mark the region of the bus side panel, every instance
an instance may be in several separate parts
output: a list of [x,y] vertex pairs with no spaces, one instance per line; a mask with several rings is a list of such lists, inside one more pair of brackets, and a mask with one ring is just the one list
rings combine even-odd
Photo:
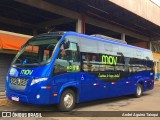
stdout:
[[[80,83],[81,89],[80,98],[80,102],[86,101],[99,99],[102,98],[106,98],[104,97],[108,95],[106,94],[109,94],[109,89],[106,89],[107,88],[103,86],[107,86],[103,83],[104,84],[100,83],[100,82],[98,78],[91,74],[86,72],[81,72],[79,78],[80,76]],[[108,86],[106,87],[108,88]]]
[[154,85],[154,72],[152,71],[144,71],[136,73],[135,73],[129,77],[131,83],[133,87],[133,88],[129,90],[131,90],[130,94],[135,94],[136,92],[137,85],[139,84],[139,83],[143,85],[143,92],[145,92],[145,91],[153,89]]
[[138,83],[142,83],[143,85],[143,92],[150,90],[152,90],[154,87],[154,72],[152,71],[145,71],[140,73],[136,76],[140,76],[138,80],[136,81],[136,85],[138,85]]
[[153,71],[142,71],[144,72],[139,72],[132,75],[124,79],[119,80],[115,82],[110,82],[104,81],[95,77],[94,75],[87,73],[81,73],[81,77],[82,76],[85,78],[82,80],[80,80],[81,90],[80,98],[80,102],[105,98],[115,97],[124,95],[135,94],[138,83],[142,83],[144,88],[144,91],[153,89],[154,81],[153,82],[154,75],[150,73],[153,73]]

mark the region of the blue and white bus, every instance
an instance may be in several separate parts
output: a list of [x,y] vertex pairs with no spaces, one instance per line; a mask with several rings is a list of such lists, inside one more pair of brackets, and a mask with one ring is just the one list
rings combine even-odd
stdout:
[[7,98],[14,101],[18,101],[24,103],[44,105],[53,104],[57,104],[60,111],[69,111],[73,109],[76,103],[94,100],[119,96],[132,94],[137,97],[141,96],[143,92],[153,89],[154,85],[153,56],[150,50],[137,47],[133,46],[107,38],[94,36],[90,36],[73,32],[53,32],[36,36],[27,41],[25,45],[23,46],[14,59],[9,69],[8,74],[6,78],[6,94]]

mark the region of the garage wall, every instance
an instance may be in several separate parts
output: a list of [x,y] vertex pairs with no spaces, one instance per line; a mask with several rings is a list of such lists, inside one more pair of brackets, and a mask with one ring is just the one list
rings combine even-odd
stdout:
[[133,43],[130,45],[139,46],[137,47],[147,48],[148,50],[148,43],[146,42],[139,42],[137,43]]
[[160,26],[160,6],[158,6],[154,1],[156,0],[109,0],[112,2],[132,12],[144,18],[145,19],[146,19],[159,26]]

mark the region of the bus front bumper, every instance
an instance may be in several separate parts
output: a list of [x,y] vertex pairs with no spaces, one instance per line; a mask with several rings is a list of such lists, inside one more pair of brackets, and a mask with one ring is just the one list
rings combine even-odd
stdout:
[[11,100],[24,103],[31,104],[46,105],[52,104],[56,104],[57,98],[53,96],[50,95],[51,92],[49,91],[39,91],[36,95],[26,94],[28,95],[24,94],[21,94],[17,92],[11,91],[10,92],[6,92],[6,95],[9,100]]

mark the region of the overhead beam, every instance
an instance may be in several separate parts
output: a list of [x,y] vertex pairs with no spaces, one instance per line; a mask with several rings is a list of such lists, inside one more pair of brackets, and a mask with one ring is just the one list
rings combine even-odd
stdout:
[[27,28],[35,30],[38,29],[44,29],[44,28],[49,26],[52,25],[53,25],[53,26],[62,24],[72,22],[75,20],[68,18],[61,18],[48,21],[40,23],[35,25],[36,24],[32,24],[24,22],[23,22],[19,20],[12,19],[0,16],[0,22],[3,23],[16,26]]
[[4,17],[0,16],[0,22],[3,23],[12,25],[21,27],[33,29],[37,29],[38,27],[38,26],[24,22],[18,20],[12,19],[11,19]]
[[85,22],[92,25],[101,27],[102,28],[114,31],[115,32],[121,33],[125,33],[125,34],[138,39],[145,41],[149,41],[149,38],[145,36],[138,34],[128,30],[121,27],[115,26],[117,25],[112,25],[106,22],[98,21],[100,20],[93,19],[89,17],[86,17],[86,18]]
[[[30,6],[44,10],[52,13],[60,15],[74,19],[81,19],[81,14],[80,14],[77,12],[70,10],[67,9],[50,3],[46,2],[42,0],[14,0],[16,1]],[[104,22],[103,22],[99,20],[94,19],[90,17],[86,17],[86,18],[85,22],[92,25],[100,27],[106,29],[114,31],[120,33],[125,33],[125,34],[133,37],[139,39],[146,41],[149,41],[149,38],[147,37],[136,33],[121,27]]]
[[160,37],[153,37],[149,40],[154,41],[160,41]]
[[65,8],[60,7],[56,5],[46,2],[42,0],[14,0],[16,1],[30,6],[44,10],[50,12],[64,16],[74,19],[81,18],[81,14],[78,13],[67,9]]
[[46,21],[35,25],[42,27],[43,28],[50,26],[54,26],[63,24],[73,22],[74,20],[69,18],[63,17],[65,18],[52,19],[54,20]]

